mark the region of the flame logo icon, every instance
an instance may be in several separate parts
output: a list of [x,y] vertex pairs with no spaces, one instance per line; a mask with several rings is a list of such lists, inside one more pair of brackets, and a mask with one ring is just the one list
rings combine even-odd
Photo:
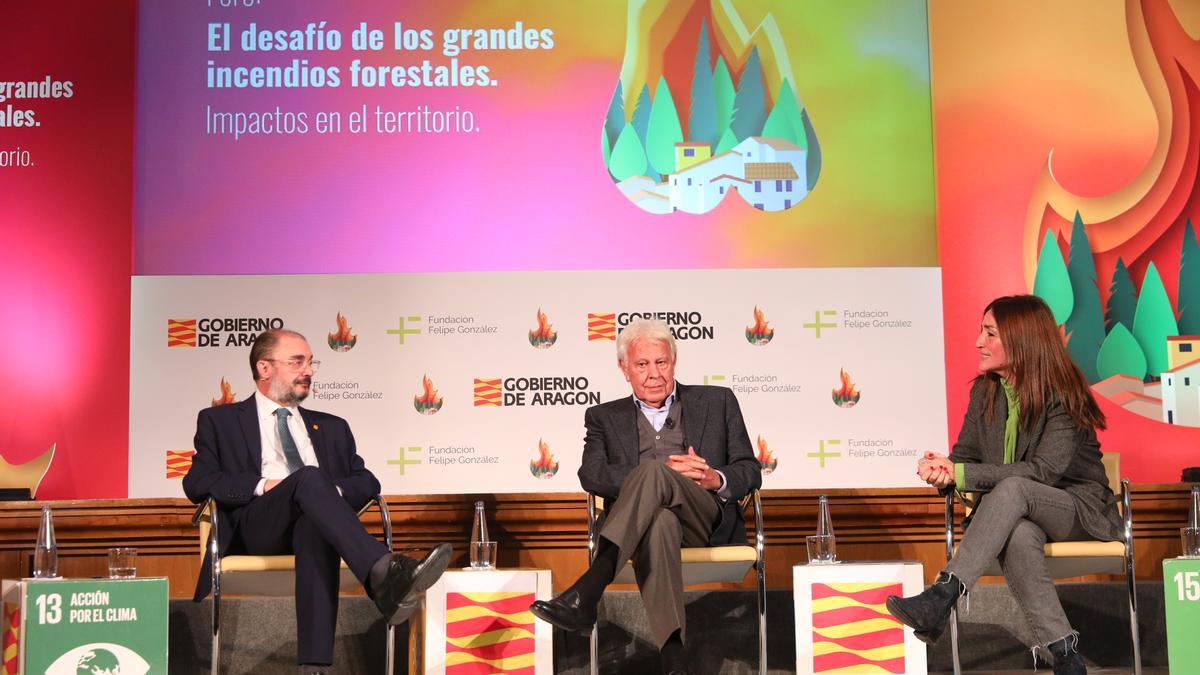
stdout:
[[840,387],[832,390],[832,400],[838,406],[844,408],[850,408],[856,405],[859,401],[861,397],[861,393],[851,380],[849,375],[844,369],[840,369]]
[[220,381],[220,397],[211,400],[211,406],[216,407],[233,403],[236,401],[236,395],[233,391],[231,385],[222,377]]
[[542,479],[548,479],[553,477],[559,470],[559,463],[550,450],[548,445],[541,439],[539,439],[538,446],[538,456],[534,460],[530,462],[530,469],[531,473],[535,478]]
[[533,347],[541,349],[547,349],[555,344],[558,337],[557,333],[549,322],[546,314],[539,308],[537,312],[538,328],[528,331],[529,342]]
[[778,466],[778,460],[769,449],[767,441],[760,435],[757,438],[757,449],[758,447],[757,458],[763,475],[769,475],[775,471]]
[[755,323],[745,329],[745,337],[750,344],[758,346],[764,346],[770,343],[774,335],[774,329],[770,328],[763,312],[756,306],[753,312]]
[[768,12],[757,26],[748,27],[730,3],[680,0],[667,3],[629,3],[626,58],[606,114],[601,141],[603,159],[611,179],[628,199],[650,213],[708,213],[733,192],[761,211],[780,211],[793,207],[813,189],[821,169],[821,152],[807,112],[793,86],[795,81],[784,38],[774,15]]
[[327,334],[328,344],[331,349],[337,352],[347,352],[355,346],[357,341],[357,336],[352,334],[346,318],[338,312],[336,317],[337,329],[335,332]]
[[432,415],[438,412],[442,408],[443,400],[438,394],[437,390],[433,388],[433,383],[427,375],[423,375],[422,385],[424,390],[421,394],[414,396],[413,403],[417,412],[424,415]]

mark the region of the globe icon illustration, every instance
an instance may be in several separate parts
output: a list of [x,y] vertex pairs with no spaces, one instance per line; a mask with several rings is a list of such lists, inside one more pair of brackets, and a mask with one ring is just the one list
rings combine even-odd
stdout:
[[119,675],[121,671],[119,660],[113,653],[105,649],[97,648],[85,653],[80,657],[76,669],[77,675]]

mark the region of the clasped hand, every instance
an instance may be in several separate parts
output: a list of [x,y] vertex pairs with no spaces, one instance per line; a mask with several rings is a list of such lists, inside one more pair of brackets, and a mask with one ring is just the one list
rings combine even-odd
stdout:
[[710,467],[704,458],[696,454],[693,447],[689,446],[687,454],[678,454],[669,456],[666,462],[667,466],[695,482],[701,487],[707,490],[716,490],[720,488],[721,482],[720,475]]
[[923,481],[936,488],[941,489],[955,483],[955,476],[954,465],[946,456],[937,454],[933,452],[926,452],[918,461],[917,474]]

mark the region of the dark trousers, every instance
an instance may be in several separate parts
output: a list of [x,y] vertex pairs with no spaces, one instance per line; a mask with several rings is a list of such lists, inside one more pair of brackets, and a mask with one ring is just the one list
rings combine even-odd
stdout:
[[303,467],[242,508],[237,532],[238,546],[251,555],[295,555],[295,594],[298,650],[298,663],[332,664],[339,586],[339,558],[344,560],[357,578],[365,584],[371,567],[379,558],[388,553],[387,546],[367,533],[356,513],[338,492],[332,481],[318,467]]
[[640,464],[624,479],[619,497],[606,516],[599,535],[618,546],[621,562],[631,558],[650,626],[660,648],[677,629],[685,637],[685,621],[680,546],[696,547],[707,546],[719,512],[715,496],[661,462],[653,461]]

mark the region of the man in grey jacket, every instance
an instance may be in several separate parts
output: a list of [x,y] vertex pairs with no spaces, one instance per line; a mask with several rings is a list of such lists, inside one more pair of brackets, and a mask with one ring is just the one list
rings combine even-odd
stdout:
[[686,386],[675,382],[676,342],[668,327],[660,321],[636,320],[623,330],[617,342],[618,365],[633,389],[632,396],[589,408],[585,414],[586,437],[579,477],[583,488],[604,498],[607,506],[596,555],[590,567],[572,586],[551,601],[536,601],[530,610],[540,618],[565,630],[584,633],[591,631],[603,591],[626,560],[631,560],[651,626],[663,657],[663,673],[687,673],[683,645],[685,631],[680,546],[712,546],[746,542],[744,519],[737,501],[761,485],[761,475],[735,395],[726,387]]

